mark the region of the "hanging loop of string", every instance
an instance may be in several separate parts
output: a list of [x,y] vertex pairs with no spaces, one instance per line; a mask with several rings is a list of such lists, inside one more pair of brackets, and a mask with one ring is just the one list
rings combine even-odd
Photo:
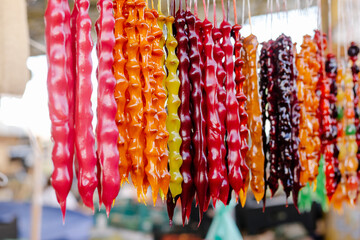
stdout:
[[228,0],[227,3],[227,14],[226,19],[228,23],[229,21],[229,14],[230,4],[230,0]]
[[208,13],[207,15],[208,10],[207,12],[206,0],[202,0],[203,2],[203,7],[204,11],[205,19],[208,19]]
[[236,4],[236,0],[233,0],[234,14],[234,20],[235,26],[237,23],[237,13]]
[[249,21],[250,29],[251,35],[253,31],[252,30],[251,14],[251,11],[250,0],[247,1],[248,5],[248,13]]
[[[221,0],[222,8],[223,20],[225,20],[225,13],[224,0]],[[244,0],[244,1],[245,1],[246,0]]]
[[329,53],[332,53],[332,21],[331,17],[332,19],[331,8],[331,0],[328,0],[328,35],[329,43],[328,45]]
[[213,0],[213,14],[214,28],[218,27],[217,26],[216,15],[216,0]]
[[245,0],[243,0],[242,3],[242,25],[246,24],[245,23]]

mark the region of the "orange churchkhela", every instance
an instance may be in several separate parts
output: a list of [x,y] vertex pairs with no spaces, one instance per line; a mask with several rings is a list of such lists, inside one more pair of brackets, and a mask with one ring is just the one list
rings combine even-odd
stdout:
[[158,192],[160,188],[164,194],[167,194],[168,187],[170,179],[170,175],[167,169],[167,166],[161,167],[162,160],[166,163],[168,158],[167,145],[168,133],[166,129],[166,115],[165,103],[167,95],[164,84],[165,75],[165,71],[162,62],[164,55],[163,47],[160,46],[160,42],[163,36],[163,32],[158,23],[156,22],[159,17],[159,13],[153,9],[152,12],[154,17],[151,20],[152,33],[154,37],[154,40],[152,46],[152,63],[154,67],[154,73],[153,71],[154,81],[154,91],[153,96],[155,100],[154,105],[156,112],[156,117],[158,122],[157,127],[158,131],[156,133],[155,144],[157,148],[158,154],[157,163],[156,165],[159,176],[157,189],[152,190]]
[[[164,34],[158,34],[155,38],[155,46],[158,41],[158,48],[152,48],[158,51],[161,49],[162,53],[161,58],[160,56],[156,57],[154,61],[156,62],[157,68],[156,72],[154,73],[158,88],[157,89],[157,96],[158,100],[157,107],[157,116],[159,120],[159,127],[158,134],[156,140],[158,148],[159,154],[159,160],[158,165],[160,178],[159,181],[159,185],[163,199],[167,195],[169,187],[170,177],[168,170],[168,161],[169,155],[167,145],[169,134],[167,130],[166,125],[167,114],[165,109],[165,105],[167,97],[167,90],[165,86],[166,75],[164,65],[165,59],[165,55],[163,50],[165,43],[165,38]],[[158,11],[159,15],[157,19],[157,23],[160,30],[163,30],[165,24],[166,18],[161,12],[161,1],[158,1]],[[154,54],[155,56],[158,54]]]
[[143,183],[145,175],[143,154],[144,144],[144,140],[142,132],[143,128],[143,106],[140,71],[139,50],[139,35],[136,28],[138,17],[138,9],[134,0],[126,0],[125,6],[128,10],[128,17],[125,23],[125,29],[128,39],[126,46],[126,50],[128,55],[128,60],[125,66],[129,79],[128,93],[131,97],[126,105],[125,111],[129,118],[128,125],[129,143],[128,150],[131,160],[131,168],[130,172],[132,181],[137,189],[138,201],[141,197],[144,198]]
[[318,80],[317,74],[319,70],[319,63],[317,62],[316,55],[317,47],[309,35],[305,35],[303,41],[300,52],[296,57],[296,64],[299,74],[297,79],[298,97],[301,110],[300,111],[300,131],[299,138],[300,136],[299,152],[301,165],[300,180],[300,185],[304,187],[308,181],[311,184],[315,180],[318,173],[318,164],[320,156],[319,122],[315,115],[319,105],[319,100],[315,93]]
[[124,29],[124,24],[126,20],[123,11],[123,7],[126,0],[116,0],[115,5],[114,11],[115,21],[115,38],[116,42],[114,48],[114,64],[113,69],[116,80],[116,85],[114,94],[117,104],[117,108],[116,121],[119,133],[118,143],[119,157],[120,157],[119,170],[121,180],[121,184],[125,181],[127,181],[128,176],[131,166],[131,159],[127,156],[128,144],[129,139],[127,125],[127,119],[125,109],[126,104],[129,98],[126,94],[128,88],[129,82],[127,75],[125,73],[125,65],[127,61],[124,52],[124,48],[127,42],[127,38]]
[[140,39],[140,50],[141,62],[142,78],[144,109],[144,123],[145,127],[144,131],[145,139],[145,144],[144,155],[145,159],[144,163],[147,180],[144,181],[143,191],[146,191],[149,182],[152,188],[153,199],[155,204],[158,191],[158,170],[157,172],[158,152],[154,142],[157,134],[157,129],[158,121],[156,117],[156,109],[153,104],[156,100],[154,97],[154,89],[155,80],[153,76],[153,66],[151,58],[152,48],[152,42],[154,41],[154,37],[151,32],[151,21],[154,16],[150,9],[145,9],[146,2],[142,1],[139,1],[139,17],[138,28]]
[[[245,88],[247,88],[247,100],[248,120],[248,127],[250,132],[251,142],[249,150],[246,155],[245,159],[250,169],[251,173],[250,185],[255,197],[258,202],[263,198],[265,189],[264,172],[264,162],[265,160],[263,151],[261,109],[260,104],[258,79],[256,70],[257,68],[256,53],[258,45],[257,39],[253,34],[243,40],[243,46],[246,53],[246,58],[248,65],[248,72],[245,83]],[[245,178],[249,180],[249,177]]]

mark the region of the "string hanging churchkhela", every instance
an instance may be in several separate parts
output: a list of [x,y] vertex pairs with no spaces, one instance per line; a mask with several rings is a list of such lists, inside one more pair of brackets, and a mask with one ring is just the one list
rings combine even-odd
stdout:
[[[154,1],[136,0],[98,0],[99,17],[95,24],[98,65],[96,75],[98,81],[97,92],[96,128],[92,124],[93,117],[91,95],[93,90],[91,80],[92,65],[91,52],[94,47],[91,36],[91,21],[89,15],[90,0],[76,0],[71,13],[67,0],[49,0],[45,14],[45,37],[47,46],[49,107],[53,145],[52,158],[54,169],[51,179],[64,218],[66,207],[66,199],[71,187],[74,171],[77,179],[79,193],[84,204],[94,210],[93,196],[96,188],[100,207],[103,203],[109,216],[121,186],[128,183],[133,185],[139,202],[146,203],[150,194],[154,205],[165,201],[171,225],[177,203],[181,204],[182,223],[187,224],[191,219],[191,210],[194,203],[199,209],[199,225],[210,204],[214,207],[219,200],[226,205],[233,198],[244,207],[251,191],[257,203],[263,202],[265,212],[268,188],[272,196],[283,193],[299,211],[309,210],[313,201],[319,201],[325,211],[329,205],[341,212],[343,203],[356,204],[359,190],[360,131],[358,46],[354,41],[347,45],[348,67],[344,66],[340,46],[336,50],[338,57],[332,52],[333,42],[331,29],[327,37],[321,30],[316,30],[313,36],[305,35],[298,52],[290,36],[282,34],[275,39],[263,42],[258,56],[258,40],[254,34],[244,37],[242,26],[238,24],[237,1],[221,3],[222,21],[218,25],[216,13],[217,7],[213,0],[213,20],[209,15],[211,1],[203,0],[204,20],[200,19],[197,2],[168,0],[166,17],[161,11],[161,1],[157,1],[157,10],[154,9]],[[251,1],[247,1],[250,30],[255,32],[256,25],[251,24]],[[344,25],[345,6],[338,7],[340,22]],[[245,24],[245,0],[242,5],[242,21]],[[266,1],[272,15],[273,1]],[[319,19],[322,1],[318,1]],[[276,1],[276,6],[280,11],[280,1]],[[231,6],[234,10],[232,26]],[[333,26],[329,20],[329,30]]]

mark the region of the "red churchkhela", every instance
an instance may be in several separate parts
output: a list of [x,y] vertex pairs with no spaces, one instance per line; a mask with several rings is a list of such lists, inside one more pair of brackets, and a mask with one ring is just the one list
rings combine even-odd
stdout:
[[96,132],[98,147],[98,151],[97,152],[101,168],[101,198],[106,208],[106,210],[108,217],[113,202],[118,194],[120,187],[120,177],[118,169],[119,155],[117,147],[118,131],[115,121],[114,121],[117,109],[116,101],[113,95],[116,83],[112,70],[114,59],[112,54],[115,43],[115,38],[113,32],[115,22],[113,14],[113,4],[112,0],[99,0],[97,4],[100,11],[100,16],[97,22],[99,29],[97,33],[98,37],[98,48],[97,48],[99,60],[98,73],[98,103],[97,110],[98,122]]
[[47,85],[49,96],[49,112],[51,123],[51,132],[54,145],[52,152],[52,159],[54,166],[54,170],[51,177],[51,181],[56,193],[56,196],[61,208],[64,222],[66,207],[66,199],[71,187],[73,175],[73,156],[71,153],[72,145],[74,141],[71,131],[72,126],[70,126],[72,115],[70,111],[69,92],[67,75],[65,71],[67,61],[66,56],[66,31],[64,26],[67,19],[67,15],[64,11],[64,0],[49,0],[45,14],[45,35],[47,51],[48,68]]
[[195,194],[195,190],[192,173],[193,157],[191,151],[192,147],[191,136],[192,127],[190,104],[190,82],[188,73],[190,64],[190,60],[188,54],[188,45],[189,39],[185,32],[186,21],[185,16],[185,11],[180,8],[176,14],[175,18],[176,38],[178,42],[178,46],[176,52],[179,62],[178,71],[179,69],[179,78],[181,82],[179,94],[181,102],[179,109],[179,115],[181,122],[180,134],[182,139],[182,144],[180,150],[181,155],[183,159],[183,163],[180,170],[183,177],[181,200],[182,210],[182,220],[184,225],[186,219],[188,220],[190,216],[192,202]]
[[84,204],[92,208],[93,208],[93,195],[94,191],[97,186],[97,178],[95,172],[95,168],[97,160],[95,150],[95,138],[93,133],[92,122],[93,116],[91,100],[92,88],[91,78],[92,66],[91,53],[93,46],[91,35],[91,21],[88,12],[89,6],[90,4],[88,0],[77,0],[76,3],[79,12],[76,21],[76,67],[77,71],[76,82],[76,91],[75,122],[76,127],[75,136],[75,142],[76,156],[78,160],[79,169],[78,182],[79,193],[82,197]]

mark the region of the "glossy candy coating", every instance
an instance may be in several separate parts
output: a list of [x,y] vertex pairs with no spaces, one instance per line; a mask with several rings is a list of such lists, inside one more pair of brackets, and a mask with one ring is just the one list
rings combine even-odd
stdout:
[[208,187],[207,164],[206,165],[204,130],[205,126],[203,126],[202,91],[201,85],[202,73],[200,65],[201,61],[198,39],[199,39],[199,35],[200,25],[196,23],[196,17],[191,12],[187,11],[185,16],[188,27],[189,45],[189,53],[190,63],[189,76],[192,89],[191,94],[192,110],[191,112],[194,130],[193,129],[192,141],[194,149],[194,156],[193,160],[194,168],[194,183],[199,206],[200,221],[201,221],[204,209],[206,208],[206,198]]
[[179,61],[175,53],[175,50],[177,46],[177,42],[174,36],[173,37],[172,25],[174,21],[174,17],[171,16],[166,18],[167,35],[166,44],[167,53],[168,53],[166,60],[166,67],[168,71],[168,75],[166,79],[166,86],[168,93],[168,106],[167,104],[168,113],[167,124],[166,124],[169,135],[168,146],[169,144],[169,170],[171,178],[169,188],[173,197],[175,197],[181,194],[182,190],[181,186],[183,178],[180,172],[180,168],[182,164],[182,158],[180,154],[180,148],[182,140],[179,133],[180,129],[180,119],[178,113],[178,109],[180,105],[180,99],[178,95],[180,86],[180,81],[177,75],[177,69]]
[[[334,55],[328,53],[327,58],[325,63],[325,67],[326,75],[328,82],[324,81],[324,85],[328,83],[330,90],[328,98],[329,100],[329,113],[331,122],[330,123],[332,134],[329,140],[325,150],[326,186],[327,194],[330,201],[336,189],[338,183],[341,177],[340,172],[338,166],[339,165],[338,158],[339,151],[336,143],[337,133],[337,111],[335,103],[336,101],[336,94],[337,90],[336,85],[337,65],[336,60]],[[329,151],[332,152],[332,156],[328,158],[327,154]]]
[[88,0],[79,0],[76,2],[79,12],[76,23],[76,27],[77,31],[76,36],[76,67],[77,71],[76,86],[76,91],[75,124],[76,128],[75,137],[75,142],[76,156],[78,160],[79,166],[78,187],[84,203],[88,206],[92,206],[93,193],[98,183],[99,179],[97,179],[95,172],[95,168],[97,161],[95,150],[95,137],[93,133],[92,122],[93,116],[91,100],[92,88],[91,78],[92,66],[91,53],[93,45],[90,33],[91,33],[91,21],[88,14],[89,4],[90,4]]
[[[246,57],[246,53],[243,47],[241,36],[240,34],[241,26],[236,23],[232,28],[232,36],[235,42],[234,44],[235,66],[234,65],[235,72],[236,94],[236,98],[239,104],[240,130],[239,128],[240,134],[241,153],[244,160],[248,150],[248,142],[249,132],[247,127],[248,115],[245,109],[245,105],[247,98],[244,93],[247,90],[243,88],[245,79],[245,76],[243,75],[245,68],[247,72],[248,67],[246,64],[244,67],[244,62]],[[240,192],[240,200],[243,207],[246,201],[247,191],[249,179],[249,170],[248,163],[244,162],[241,167],[242,176],[244,177],[245,181],[244,188]]]
[[50,0],[45,11],[45,36],[47,52],[48,69],[47,82],[47,86],[49,94],[49,100],[48,104],[51,123],[51,133],[54,146],[52,152],[52,158],[54,169],[51,177],[51,181],[56,193],[57,201],[59,202],[64,220],[66,207],[66,199],[71,187],[73,174],[72,165],[73,156],[70,155],[70,145],[72,141],[70,138],[70,113],[69,108],[67,80],[65,71],[63,71],[66,65],[66,49],[65,44],[66,38],[64,29],[65,19],[63,4],[64,1],[58,0]]
[[298,118],[293,116],[294,105],[296,102],[294,98],[294,92],[296,75],[293,64],[293,46],[290,38],[284,35],[280,35],[272,45],[274,56],[276,56],[274,77],[275,89],[271,89],[271,91],[276,91],[277,99],[276,104],[278,120],[277,131],[277,141],[279,158],[278,163],[278,175],[283,185],[287,198],[294,187],[294,168],[298,166],[298,161],[294,147],[296,148],[296,133],[292,126],[297,124]]
[[118,169],[119,163],[119,154],[117,146],[119,134],[115,119],[117,108],[115,99],[113,94],[115,89],[116,81],[112,71],[112,67],[114,62],[113,54],[113,50],[115,43],[115,38],[113,32],[115,21],[113,14],[113,4],[112,0],[99,0],[97,4],[100,14],[96,24],[99,26],[97,33],[98,41],[98,53],[99,63],[97,71],[98,79],[98,97],[97,114],[98,120],[96,128],[97,145],[98,145],[97,153],[101,167],[101,178],[98,180],[101,181],[101,198],[106,208],[107,215],[109,216],[110,210],[120,188],[120,177]]
[[345,102],[346,100],[345,107],[345,136],[347,155],[345,159],[344,166],[344,170],[346,178],[346,190],[348,199],[352,205],[353,204],[357,195],[358,183],[357,173],[358,163],[356,155],[358,148],[356,141],[355,114],[354,110],[354,106],[353,99],[354,101],[353,88],[353,83],[351,74],[348,71],[345,76],[344,85],[345,83]]
[[[167,96],[167,91],[165,85],[166,75],[164,67],[165,57],[164,51],[161,57],[161,59],[157,60],[158,64],[157,70],[158,74],[154,73],[158,86],[162,85],[157,90],[158,105],[157,116],[159,120],[159,128],[158,135],[156,139],[156,145],[158,146],[159,156],[159,161],[158,165],[160,178],[159,181],[159,186],[161,190],[162,196],[164,199],[167,194],[169,188],[170,176],[168,170],[168,159],[169,155],[167,145],[169,134],[166,128],[166,124],[167,114],[165,107]],[[163,30],[165,22],[165,17],[160,11],[158,16],[157,21],[160,30]],[[163,50],[165,42],[165,37],[163,33],[157,37],[159,41],[159,49]]]
[[125,72],[125,65],[127,60],[125,56],[124,49],[127,42],[127,38],[124,30],[126,18],[123,12],[123,8],[126,0],[116,0],[114,3],[115,28],[114,32],[115,36],[114,57],[114,62],[113,69],[114,75],[116,79],[116,84],[114,94],[117,104],[117,111],[115,119],[116,121],[119,133],[118,141],[119,161],[119,172],[121,180],[121,184],[127,181],[129,173],[131,166],[131,160],[127,153],[128,146],[129,142],[128,130],[127,125],[127,118],[125,110],[126,103],[129,101],[128,97],[126,94],[129,84],[129,80]]
[[183,178],[181,199],[182,211],[182,217],[183,225],[189,218],[192,204],[195,193],[195,189],[192,172],[193,160],[192,152],[191,132],[193,127],[191,119],[190,88],[190,81],[188,72],[190,65],[190,61],[188,53],[188,48],[189,40],[185,30],[186,26],[185,11],[180,9],[176,14],[175,18],[176,38],[178,42],[176,53],[179,60],[179,78],[181,82],[179,94],[181,102],[179,109],[179,115],[181,122],[180,133],[182,140],[180,151],[183,161],[183,163],[180,169]]
[[339,182],[334,194],[332,198],[332,204],[335,210],[342,213],[342,207],[343,203],[347,201],[346,184],[345,165],[345,161],[347,153],[345,137],[345,117],[344,113],[345,109],[345,93],[343,88],[345,76],[343,69],[339,68],[336,78],[337,92],[336,101],[337,113],[337,144],[339,151],[338,159],[339,163],[339,169],[341,176],[340,182]]
[[134,0],[126,0],[125,6],[128,10],[128,17],[125,23],[125,31],[128,38],[126,49],[128,58],[125,67],[129,80],[128,93],[131,97],[125,107],[125,111],[128,116],[128,128],[129,140],[128,153],[131,159],[131,168],[130,172],[132,181],[137,190],[138,200],[144,199],[144,192],[143,185],[145,174],[144,158],[143,157],[144,141],[142,133],[144,125],[143,118],[143,112],[144,114],[141,86],[142,88],[140,73],[139,46],[139,34],[137,33],[138,9],[143,6],[138,6]]
[[244,39],[243,44],[244,48],[246,52],[248,65],[248,76],[246,80],[246,84],[248,97],[247,101],[248,125],[250,133],[251,139],[251,145],[249,150],[246,155],[246,162],[250,162],[251,176],[250,185],[255,197],[258,202],[263,198],[264,194],[264,184],[265,186],[264,177],[264,157],[262,137],[262,128],[261,109],[260,105],[258,81],[256,69],[257,68],[256,53],[258,43],[256,38],[253,34]]
[[277,106],[278,96],[276,92],[277,88],[275,80],[275,57],[274,52],[273,41],[269,41],[267,44],[268,46],[263,45],[267,52],[267,60],[265,65],[267,70],[268,82],[268,90],[267,94],[268,110],[267,108],[269,118],[270,126],[268,150],[270,169],[270,173],[268,178],[267,183],[271,191],[272,195],[274,195],[278,188],[278,181],[280,176],[279,165],[279,159],[278,154],[279,150],[277,140],[279,132],[278,127],[278,119]]
[[225,144],[226,136],[226,130],[225,126],[226,116],[226,108],[225,104],[226,98],[226,92],[224,88],[224,81],[226,77],[226,73],[223,67],[222,59],[223,59],[225,54],[221,47],[220,42],[222,38],[222,34],[220,30],[214,27],[212,32],[214,44],[214,58],[216,62],[216,76],[218,84],[217,87],[217,109],[220,123],[221,127],[221,162],[218,164],[221,164],[221,173],[224,177],[220,189],[220,194],[219,198],[225,205],[228,203],[228,199],[230,187],[229,185],[227,169],[226,162],[226,154],[227,152]]
[[206,56],[204,64],[204,78],[206,110],[206,116],[207,150],[208,170],[208,174],[210,194],[215,205],[220,196],[220,188],[224,179],[224,175],[222,175],[221,156],[221,126],[217,108],[217,92],[218,84],[216,76],[216,63],[214,59],[214,44],[212,36],[212,26],[211,22],[205,19],[202,26],[204,35],[204,39],[203,43],[205,56]]
[[238,195],[240,193],[240,189],[244,188],[244,178],[242,174],[241,168],[245,163],[244,159],[241,153],[240,123],[239,108],[239,104],[236,98],[236,91],[235,86],[236,86],[233,74],[234,74],[233,49],[230,38],[231,30],[231,25],[227,21],[223,21],[220,26],[220,30],[223,35],[223,42],[220,44],[225,54],[225,60],[223,64],[226,74],[225,87],[227,95],[226,96],[226,104],[227,114],[226,119],[227,139],[228,152],[227,156],[228,170],[228,177],[230,185]]
[[[156,116],[156,109],[155,104],[157,100],[155,93],[156,83],[153,74],[154,68],[152,56],[152,45],[155,38],[151,30],[151,23],[155,17],[152,11],[149,9],[140,8],[139,11],[139,21],[138,26],[140,37],[140,48],[141,64],[143,87],[144,111],[145,129],[144,127],[145,139],[145,147],[144,151],[145,163],[145,172],[152,189],[152,196],[154,205],[155,205],[159,189],[158,181],[159,177],[158,167],[158,162],[159,156],[155,141],[157,135],[158,125],[158,119]],[[146,183],[143,189],[147,188]]]
[[269,105],[267,99],[268,86],[269,80],[269,75],[268,77],[269,71],[267,65],[270,60],[269,51],[269,42],[263,42],[261,50],[259,60],[260,69],[259,78],[259,91],[261,98],[262,120],[262,138],[263,142],[264,162],[264,172],[265,186],[263,202],[263,208],[265,208],[266,202],[266,192],[268,184],[266,180],[267,180],[267,174],[266,172],[269,161],[269,140],[267,135],[265,129],[266,124],[269,118],[268,115],[268,111]]
[[[163,65],[161,63],[164,56],[164,51],[162,47],[160,47],[160,42],[163,35],[163,31],[159,26],[157,22],[159,15],[157,11],[153,9],[152,12],[154,16],[152,19],[152,32],[154,39],[152,46],[152,59],[154,67],[153,75],[155,80],[155,91],[153,97],[156,101],[154,101],[154,105],[156,109],[156,117],[158,121],[158,130],[156,134],[155,143],[158,153],[157,169],[159,174],[158,185],[159,189],[167,189],[170,179],[170,175],[166,167],[163,169],[160,168],[161,163],[161,159],[168,156],[167,153],[167,145],[168,133],[166,129],[166,117],[165,102],[167,97],[165,88],[163,84],[163,80],[165,79],[165,73]],[[164,192],[167,193],[167,190]]]

